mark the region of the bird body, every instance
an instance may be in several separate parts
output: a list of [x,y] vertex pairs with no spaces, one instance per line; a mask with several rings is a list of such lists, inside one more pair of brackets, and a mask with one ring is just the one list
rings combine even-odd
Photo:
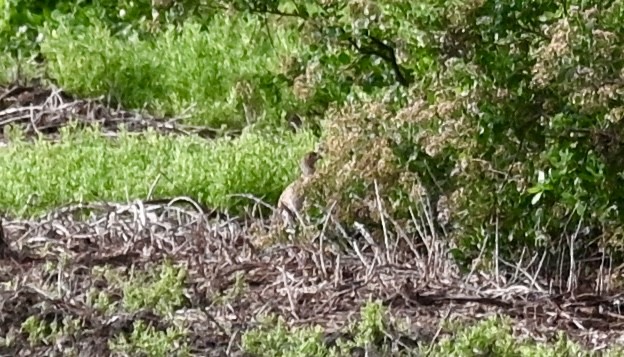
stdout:
[[321,158],[319,154],[313,151],[306,154],[300,162],[301,176],[296,180],[287,186],[282,193],[278,201],[276,213],[281,217],[282,221],[292,224],[296,218],[302,221],[301,210],[306,197],[302,191],[302,186],[315,172],[315,163]]

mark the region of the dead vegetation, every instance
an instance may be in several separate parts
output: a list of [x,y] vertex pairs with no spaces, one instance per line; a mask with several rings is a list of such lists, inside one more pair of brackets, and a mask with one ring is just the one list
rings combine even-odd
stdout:
[[[77,99],[61,89],[55,88],[45,88],[37,84],[29,85],[14,84],[0,87],[0,129],[12,125],[20,128],[28,140],[41,135],[52,141],[57,139],[62,127],[66,126],[70,123],[81,126],[89,125],[98,126],[104,135],[114,138],[123,127],[128,133],[140,133],[150,129],[166,134],[181,135],[196,135],[206,138],[213,138],[220,134],[219,130],[205,127],[182,124],[180,121],[185,118],[184,114],[176,118],[158,118],[142,112],[126,110],[119,107],[113,108],[104,98],[90,99]],[[0,142],[6,143],[5,133],[0,133]],[[238,132],[230,132],[229,135],[238,135]]]
[[[316,324],[325,327],[328,343],[340,335],[347,323],[356,317],[361,306],[371,299],[380,299],[395,318],[404,318],[412,322],[409,330],[392,333],[388,340],[400,348],[408,339],[416,344],[428,343],[449,331],[436,331],[443,319],[471,320],[498,313],[515,317],[518,333],[546,341],[562,328],[591,347],[602,348],[619,335],[624,327],[617,303],[622,295],[554,294],[533,287],[521,278],[496,285],[496,278],[474,273],[469,279],[462,278],[449,263],[444,270],[432,272],[422,258],[418,259],[409,251],[392,251],[393,262],[389,263],[382,248],[360,244],[358,253],[337,252],[328,241],[322,251],[317,244],[283,244],[260,250],[254,246],[248,232],[250,223],[240,219],[212,220],[195,210],[173,205],[154,205],[138,202],[126,205],[105,204],[83,205],[62,209],[35,220],[5,219],[3,223],[5,249],[1,263],[2,303],[0,310],[0,335],[12,337],[11,346],[2,348],[2,355],[65,353],[71,351],[94,355],[110,355],[108,340],[119,334],[132,332],[134,322],[139,320],[162,331],[177,321],[189,330],[188,341],[193,355],[214,356],[242,354],[238,345],[242,334],[258,325],[258,318],[275,313],[294,326]],[[151,309],[129,312],[118,307],[104,311],[89,303],[89,293],[93,288],[117,300],[122,299],[123,291],[119,285],[95,272],[100,268],[113,271],[128,279],[135,272],[149,272],[165,261],[185,268],[184,298],[171,316],[160,316]],[[20,327],[29,316],[37,316],[49,322],[69,317],[80,321],[81,329],[50,344],[38,343],[30,344]],[[244,287],[237,293],[231,293],[240,284]]]

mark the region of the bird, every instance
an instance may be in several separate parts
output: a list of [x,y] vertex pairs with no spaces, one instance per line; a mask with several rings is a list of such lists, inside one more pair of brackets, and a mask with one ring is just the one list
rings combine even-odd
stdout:
[[292,225],[295,219],[302,221],[301,212],[305,199],[305,195],[301,191],[301,185],[312,177],[316,171],[316,164],[322,157],[317,151],[310,151],[304,155],[300,162],[299,166],[301,171],[301,176],[288,185],[281,194],[278,200],[276,212],[281,217],[283,222]]

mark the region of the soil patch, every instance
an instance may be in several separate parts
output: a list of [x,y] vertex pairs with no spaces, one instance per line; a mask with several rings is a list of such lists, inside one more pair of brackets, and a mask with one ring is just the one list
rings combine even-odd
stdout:
[[[393,343],[398,348],[429,342],[448,333],[437,328],[444,319],[476,320],[494,314],[505,314],[514,318],[516,333],[547,341],[563,329],[573,338],[597,349],[616,343],[624,328],[624,316],[617,310],[621,295],[573,294],[552,294],[525,286],[496,287],[493,278],[477,273],[467,282],[450,264],[420,257],[410,250],[393,252],[390,257],[379,247],[361,245],[358,253],[338,252],[327,244],[284,244],[261,249],[254,246],[250,223],[236,217],[218,218],[179,206],[137,202],[127,205],[104,203],[66,207],[34,220],[3,219],[0,272],[0,336],[12,336],[14,347],[0,351],[1,355],[44,354],[63,353],[71,350],[92,355],[110,355],[108,341],[116,335],[132,331],[135,322],[140,320],[158,330],[165,330],[176,321],[183,323],[189,332],[189,341],[193,354],[204,356],[244,355],[239,346],[242,333],[258,325],[258,317],[273,313],[281,316],[293,326],[316,324],[325,328],[328,343],[334,343],[337,337],[350,338],[343,328],[357,318],[361,307],[370,299],[381,300],[395,318],[408,318],[412,322],[407,331],[391,331],[383,343]],[[118,284],[94,272],[101,267],[125,276],[151,271],[165,260],[185,266],[189,273],[184,285],[185,298],[171,319],[149,310],[133,311],[100,311],[89,303],[89,291],[95,289],[120,300],[123,292]],[[81,329],[48,343],[38,342],[30,344],[20,327],[29,316],[37,316],[47,321],[61,321],[65,316],[80,321]],[[245,288],[239,293],[231,293],[242,283]]]

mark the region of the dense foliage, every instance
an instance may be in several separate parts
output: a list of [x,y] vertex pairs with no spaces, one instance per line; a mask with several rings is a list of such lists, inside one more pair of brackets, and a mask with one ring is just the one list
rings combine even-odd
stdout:
[[289,2],[262,9],[268,12],[294,11],[311,30],[309,59],[318,69],[317,77],[352,83],[349,95],[356,97],[331,117],[324,135],[333,160],[332,173],[340,172],[329,192],[341,192],[344,205],[358,205],[352,198],[355,187],[364,188],[362,206],[372,206],[375,181],[395,213],[404,214],[410,201],[420,197],[421,185],[436,199],[438,208],[450,214],[452,236],[459,245],[457,257],[474,258],[485,241],[492,247],[499,236],[502,255],[512,255],[523,247],[558,247],[558,255],[562,249],[576,249],[586,255],[597,254],[599,245],[618,246],[621,238],[622,170],[621,124],[622,108],[622,2],[487,1],[461,2],[319,2],[312,12],[307,2],[304,9]]
[[[622,116],[624,112],[623,1],[478,0],[472,1],[308,1],[278,0],[263,2],[247,0],[196,1],[48,2],[5,0],[0,32],[3,37],[27,41],[31,47],[4,40],[5,50],[29,48],[44,59],[52,79],[79,93],[112,95],[123,104],[138,107],[149,101],[149,92],[161,96],[152,109],[172,114],[201,99],[209,104],[195,112],[195,120],[215,125],[248,125],[250,108],[263,113],[252,116],[262,125],[279,126],[294,112],[319,131],[327,156],[317,182],[317,199],[326,205],[336,202],[336,211],[343,219],[380,221],[375,200],[380,197],[397,221],[412,219],[411,209],[426,194],[432,198],[441,229],[446,229],[457,246],[456,258],[473,259],[483,247],[500,243],[500,255],[512,256],[522,247],[558,247],[554,256],[568,249],[582,250],[582,256],[597,253],[599,247],[618,248],[622,237]],[[251,36],[241,48],[221,48],[219,31],[232,18],[255,21],[248,31],[266,31],[269,42],[255,42]],[[222,76],[210,61],[196,73],[185,78],[185,62],[209,57],[214,53],[236,54],[250,71],[227,69]],[[74,54],[97,50],[102,61],[78,62]],[[71,70],[93,72],[89,83]],[[102,77],[112,69],[119,70],[107,81]],[[162,18],[180,27],[160,26]],[[83,46],[71,47],[68,38],[81,42]],[[182,43],[187,50],[185,58],[176,46]],[[138,44],[126,53],[126,43]],[[237,88],[236,93],[224,94],[228,88]],[[258,61],[258,54],[268,58],[267,62]],[[133,56],[132,66],[122,59]],[[201,87],[207,81],[216,87]]]

